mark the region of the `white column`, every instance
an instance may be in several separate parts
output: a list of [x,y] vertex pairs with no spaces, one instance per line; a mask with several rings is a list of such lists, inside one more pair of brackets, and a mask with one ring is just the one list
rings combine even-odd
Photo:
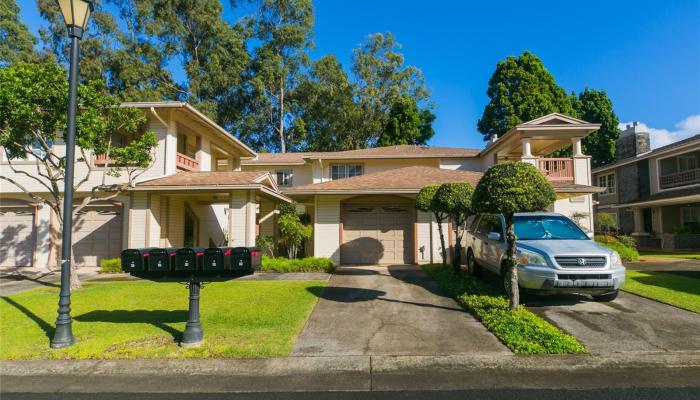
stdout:
[[646,236],[649,234],[644,230],[644,226],[643,209],[641,208],[633,208],[634,219],[634,223],[635,227],[632,236]]
[[257,208],[257,204],[255,200],[255,194],[253,190],[248,190],[247,193],[246,214],[245,229],[245,246],[250,247],[255,246],[256,236],[256,224]]
[[531,149],[531,145],[530,138],[522,138],[522,149],[523,157],[532,157]]
[[583,156],[582,150],[581,139],[579,138],[572,138],[572,148],[573,156],[575,157],[579,156]]
[[176,162],[177,142],[178,131],[176,121],[171,117],[169,122],[169,126],[167,130],[167,133],[165,141],[164,162],[165,169],[163,174],[168,175],[173,174],[177,172]]

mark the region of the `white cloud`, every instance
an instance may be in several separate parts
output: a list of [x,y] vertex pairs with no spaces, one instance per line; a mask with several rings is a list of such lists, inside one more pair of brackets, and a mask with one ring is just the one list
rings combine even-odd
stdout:
[[[664,146],[687,138],[695,135],[700,134],[700,114],[696,115],[690,116],[676,124],[675,123],[674,130],[670,130],[661,128],[653,128],[641,122],[639,124],[640,128],[645,128],[650,134],[650,144],[652,149]],[[633,122],[623,122],[618,125],[619,128],[624,131],[627,125]]]

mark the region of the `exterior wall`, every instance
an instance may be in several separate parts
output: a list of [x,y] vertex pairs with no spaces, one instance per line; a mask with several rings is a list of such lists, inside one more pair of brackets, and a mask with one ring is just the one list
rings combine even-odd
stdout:
[[[242,165],[241,168],[244,171],[267,171],[271,173],[274,179],[276,179],[275,171],[282,170],[292,170],[293,176],[292,182],[293,186],[305,185],[314,183],[312,175],[312,165],[301,165],[279,166],[271,166],[249,165]],[[283,187],[279,188],[283,190]]]
[[229,204],[224,203],[217,203],[215,204],[199,205],[193,208],[193,210],[197,216],[200,222],[199,231],[199,245],[202,247],[208,247],[212,244],[216,246],[226,245],[225,238],[225,233],[227,226],[226,210]]
[[412,166],[427,166],[439,168],[440,164],[438,159],[396,159],[392,160],[386,159],[367,159],[363,160],[323,160],[323,175],[322,180],[327,181],[331,180],[331,165],[343,163],[346,164],[363,164],[363,173],[366,175],[379,172],[400,168]]
[[475,157],[469,157],[467,158],[459,158],[439,159],[439,167],[443,169],[453,170],[468,171],[473,171],[482,172],[482,159]]
[[258,216],[259,226],[259,230],[258,234],[261,236],[268,236],[275,237],[275,224],[276,216],[273,212],[276,207],[275,203],[268,200],[261,200],[259,203],[259,211]]
[[320,257],[330,257],[336,264],[340,264],[340,202],[348,196],[316,196],[315,204],[314,229],[314,248],[315,256]]
[[129,211],[129,218],[130,222],[129,227],[130,232],[129,237],[129,248],[138,248],[147,247],[146,238],[148,219],[148,197],[146,193],[140,192],[132,193],[131,203],[131,207]]
[[576,218],[570,218],[577,213],[582,214],[585,216],[579,219],[580,226],[587,232],[594,232],[592,201],[592,195],[583,195],[585,196],[580,196],[556,200],[553,207],[553,211],[565,215],[573,220]]

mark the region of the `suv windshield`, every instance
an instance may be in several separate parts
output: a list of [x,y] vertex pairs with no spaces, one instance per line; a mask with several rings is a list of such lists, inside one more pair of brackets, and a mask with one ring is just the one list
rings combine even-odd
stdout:
[[518,240],[588,240],[587,235],[574,223],[569,219],[562,216],[514,216],[514,229]]

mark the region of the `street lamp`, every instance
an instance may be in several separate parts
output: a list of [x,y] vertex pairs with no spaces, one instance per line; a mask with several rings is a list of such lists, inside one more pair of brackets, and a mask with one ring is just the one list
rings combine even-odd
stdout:
[[72,227],[73,184],[76,123],[79,50],[79,42],[87,25],[92,8],[92,2],[84,0],[56,0],[67,27],[67,31],[71,41],[70,67],[69,74],[69,94],[65,173],[64,182],[63,226],[62,233],[61,260],[61,283],[55,333],[51,343],[51,348],[61,348],[71,346],[74,342],[72,331],[72,320],[70,314],[70,290]]

